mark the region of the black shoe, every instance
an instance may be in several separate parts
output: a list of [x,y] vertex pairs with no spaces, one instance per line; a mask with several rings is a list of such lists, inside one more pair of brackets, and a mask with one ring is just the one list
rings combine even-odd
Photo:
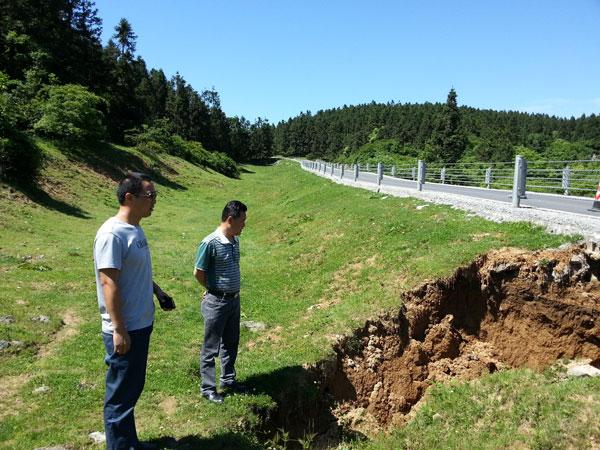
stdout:
[[216,392],[209,392],[207,393],[202,393],[202,396],[209,401],[213,403],[220,404],[222,404],[224,400],[222,395],[221,395]]
[[229,393],[238,394],[247,394],[249,391],[248,387],[244,385],[234,381],[234,382],[229,384],[221,385],[221,389],[227,394]]

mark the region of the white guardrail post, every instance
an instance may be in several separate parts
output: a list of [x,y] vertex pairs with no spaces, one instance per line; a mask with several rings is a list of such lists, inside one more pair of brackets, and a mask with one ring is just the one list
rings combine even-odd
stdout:
[[521,199],[527,199],[526,191],[527,169],[527,160],[524,158],[522,158],[521,171],[522,173],[520,178],[519,191],[519,195]]
[[343,179],[344,175],[345,165],[343,162],[341,165],[340,179]]
[[392,177],[396,177],[396,166],[394,165],[392,165],[391,170],[391,175]]
[[354,166],[354,181],[356,182],[358,180],[359,174],[360,168],[359,170],[359,165],[357,162]]
[[513,186],[512,195],[512,207],[520,207],[520,194],[519,189],[522,183],[521,178],[523,175],[523,159],[521,155],[516,155],[515,159],[514,174]]
[[425,183],[426,171],[426,165],[424,161],[422,160],[418,160],[418,164],[417,185],[419,191],[423,191],[423,184]]
[[440,171],[440,180],[441,184],[445,184],[446,172],[446,167],[442,167],[442,169]]
[[485,176],[485,182],[487,189],[489,189],[491,188],[492,180],[492,169],[493,168],[489,167],[486,169]]
[[568,165],[563,169],[562,176],[562,187],[564,191],[564,195],[568,196],[571,182],[571,170],[569,166]]
[[381,185],[381,183],[383,176],[383,165],[380,161],[377,165],[377,181],[378,185]]

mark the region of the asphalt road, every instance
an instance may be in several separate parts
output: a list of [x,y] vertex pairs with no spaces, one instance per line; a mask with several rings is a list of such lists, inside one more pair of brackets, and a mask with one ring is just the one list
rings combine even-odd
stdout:
[[[521,199],[520,206],[524,208],[532,208],[553,210],[570,214],[580,214],[600,218],[600,212],[589,211],[594,201],[593,197],[588,198],[527,192],[526,199]],[[423,191],[448,193],[508,203],[512,203],[512,193],[507,190],[488,189],[426,182],[423,186]],[[382,181],[382,185],[417,189],[417,182],[409,180],[396,178],[385,175]],[[376,173],[360,172],[359,181],[377,184],[377,177]],[[354,181],[354,176],[353,170],[345,170],[344,179]],[[341,169],[334,169],[334,176],[339,178]],[[327,169],[327,175],[331,175],[331,168]]]

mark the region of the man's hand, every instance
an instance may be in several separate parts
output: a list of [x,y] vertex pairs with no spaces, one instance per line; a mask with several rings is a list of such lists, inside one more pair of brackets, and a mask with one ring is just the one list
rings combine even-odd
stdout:
[[159,302],[160,306],[162,310],[167,311],[173,310],[177,307],[176,306],[172,297],[164,292],[163,290],[159,288],[155,290],[155,294]]
[[115,352],[120,355],[124,355],[129,351],[131,346],[131,342],[129,334],[124,327],[116,327],[113,333],[113,344]]
[[200,269],[196,268],[195,267],[194,272],[193,271],[194,276],[201,285],[202,286],[206,288],[207,287],[206,282],[206,272]]

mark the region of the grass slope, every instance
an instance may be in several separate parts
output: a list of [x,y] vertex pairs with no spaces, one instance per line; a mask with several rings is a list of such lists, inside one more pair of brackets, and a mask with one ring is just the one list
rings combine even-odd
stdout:
[[408,425],[385,436],[380,436],[371,442],[359,443],[356,447],[362,449],[508,449],[597,449],[600,442],[600,427],[598,421],[600,414],[600,379],[594,378],[565,380],[557,370],[550,368],[542,374],[523,369],[500,372],[469,383],[453,383],[445,386],[437,385],[429,391],[427,401]]
[[[334,184],[301,171],[295,163],[283,162],[271,167],[246,166],[240,180],[229,179],[167,155],[150,159],[130,149],[110,146],[89,156],[64,152],[47,143],[41,143],[47,158],[41,182],[45,189],[24,194],[3,187],[0,197],[0,316],[12,315],[14,322],[0,325],[0,339],[25,343],[0,352],[0,448],[30,448],[64,444],[77,448],[92,447],[87,433],[102,429],[102,413],[104,365],[90,249],[97,227],[116,211],[115,181],[125,168],[156,172],[159,197],[153,216],[143,222],[153,256],[155,280],[177,300],[177,310],[168,314],[158,310],[151,345],[146,388],[136,410],[139,435],[144,439],[178,439],[181,447],[262,448],[254,433],[262,412],[274,407],[273,397],[290,386],[293,374],[304,364],[317,361],[329,354],[331,340],[384,310],[398,306],[398,293],[425,280],[450,274],[455,267],[492,248],[507,246],[535,248],[556,246],[570,238],[551,235],[525,224],[495,224],[434,204],[418,210],[419,200],[388,198]],[[268,324],[265,333],[242,332],[237,369],[240,377],[256,389],[255,395],[230,397],[221,407],[208,404],[199,397],[197,369],[202,327],[199,305],[200,290],[191,274],[195,251],[200,240],[217,226],[223,204],[234,197],[249,206],[247,226],[242,237],[242,320],[256,320]],[[419,428],[409,428],[393,442],[401,446],[411,441],[410,431],[438,433],[441,425],[432,425],[420,414]],[[594,388],[597,409],[598,386],[579,381],[570,386],[575,396]],[[488,434],[471,429],[471,448],[484,447]],[[523,383],[517,378],[502,385],[507,392]],[[562,437],[574,419],[561,419]],[[30,320],[39,315],[49,316],[49,324]],[[519,433],[507,435],[507,442],[520,442]],[[383,437],[371,445],[388,445],[390,437]],[[453,413],[477,417],[463,407]],[[518,415],[508,414],[506,422],[520,420]],[[33,393],[40,386],[50,387],[46,393]],[[473,401],[467,394],[457,405]],[[451,399],[448,388],[437,390]]]

